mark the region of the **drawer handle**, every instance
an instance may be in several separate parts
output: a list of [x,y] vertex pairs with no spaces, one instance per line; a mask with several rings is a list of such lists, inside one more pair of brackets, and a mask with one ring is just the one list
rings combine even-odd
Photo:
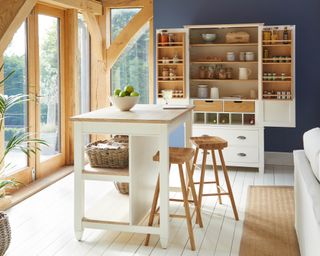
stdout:
[[237,155],[241,157],[245,157],[247,155],[244,153],[238,153]]
[[241,140],[245,140],[247,138],[244,136],[238,136],[237,139]]
[[211,100],[205,100],[206,103],[213,103],[215,101]]
[[243,103],[243,101],[234,101],[234,103]]

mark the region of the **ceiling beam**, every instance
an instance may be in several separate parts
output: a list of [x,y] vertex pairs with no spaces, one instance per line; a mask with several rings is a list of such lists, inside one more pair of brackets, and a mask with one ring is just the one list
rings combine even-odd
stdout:
[[153,1],[147,0],[102,0],[103,6],[106,8],[123,8],[144,7],[152,2]]
[[95,15],[102,15],[103,11],[102,8],[102,4],[100,1],[90,0],[41,0],[41,2],[58,6],[65,8],[74,9],[91,13]]
[[1,0],[0,17],[0,54],[1,56],[11,41],[15,33],[30,13],[37,1],[38,0]]

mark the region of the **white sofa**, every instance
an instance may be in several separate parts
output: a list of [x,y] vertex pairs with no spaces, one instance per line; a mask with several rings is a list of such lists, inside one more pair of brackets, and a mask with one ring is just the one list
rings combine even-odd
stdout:
[[297,150],[293,152],[294,156],[294,164],[295,208],[295,226],[300,248],[301,256],[315,256],[320,255],[320,184],[319,179],[320,169],[320,128],[316,128],[309,131],[304,134],[304,150]]

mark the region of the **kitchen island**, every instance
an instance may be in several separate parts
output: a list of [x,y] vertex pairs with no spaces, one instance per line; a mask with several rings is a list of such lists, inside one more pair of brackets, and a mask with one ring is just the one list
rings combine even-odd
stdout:
[[[75,177],[74,190],[75,194],[74,203],[74,225],[75,235],[78,240],[81,240],[85,228],[106,229],[126,232],[147,233],[160,235],[160,241],[163,248],[167,248],[170,231],[169,226],[169,139],[170,133],[182,125],[184,125],[185,146],[190,146],[189,139],[191,137],[192,121],[192,112],[193,106],[189,106],[179,109],[164,109],[159,105],[138,104],[130,111],[122,112],[113,107],[109,107],[80,115],[72,117],[74,124],[74,167]],[[114,221],[90,219],[85,216],[85,180],[116,181],[129,183],[129,212],[127,221]],[[120,134],[129,136],[129,164],[128,169],[119,171],[114,169],[93,168],[85,164],[84,151],[85,147],[84,142],[84,136],[90,134]],[[141,224],[150,211],[152,200],[157,178],[160,171],[160,227],[150,227]],[[158,150],[160,153],[160,163],[154,162],[152,157]]]

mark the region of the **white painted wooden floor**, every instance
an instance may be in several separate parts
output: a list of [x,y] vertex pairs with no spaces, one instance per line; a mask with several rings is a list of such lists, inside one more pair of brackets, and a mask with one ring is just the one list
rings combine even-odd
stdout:
[[[97,230],[86,230],[84,234],[84,242],[76,241],[73,234],[73,174],[70,175],[14,207],[8,211],[12,229],[12,243],[6,255],[11,256],[15,255],[19,256],[52,255],[66,256],[73,255],[79,256],[84,255],[106,255],[110,256],[145,255],[159,256],[192,255],[238,255],[242,231],[248,185],[293,185],[293,172],[292,167],[282,166],[267,166],[264,176],[259,175],[257,171],[236,168],[230,169],[229,174],[233,187],[235,198],[239,213],[240,221],[236,222],[233,218],[233,214],[228,198],[224,199],[222,205],[217,204],[216,198],[210,197],[204,198],[203,211],[204,228],[194,227],[197,251],[193,252],[190,250],[185,219],[171,219],[171,235],[168,249],[164,250],[160,246],[158,236],[151,236],[150,247],[143,246],[145,235]],[[125,204],[127,200],[126,196],[120,195],[114,188],[112,183],[89,181],[86,185],[86,202],[89,206],[88,209],[96,206],[98,210],[94,214],[89,210],[87,211],[90,216],[97,215],[104,215],[107,209],[113,217],[122,218],[126,216]],[[170,209],[174,212],[184,212],[181,203],[174,203]],[[207,177],[213,176],[211,171],[207,171]],[[219,173],[221,180],[223,173]],[[177,180],[173,176],[171,180]],[[211,189],[207,186],[206,190]]]

